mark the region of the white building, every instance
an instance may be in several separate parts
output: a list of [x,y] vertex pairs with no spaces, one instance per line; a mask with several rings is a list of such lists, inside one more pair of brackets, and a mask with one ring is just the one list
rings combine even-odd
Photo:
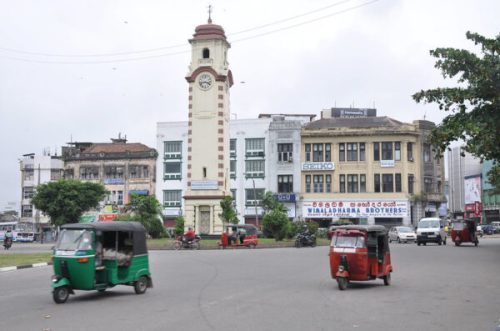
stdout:
[[[300,190],[300,132],[302,125],[310,121],[315,115],[264,114],[255,119],[230,120],[230,145],[229,149],[230,171],[230,189],[235,202],[240,223],[254,224],[262,220],[261,196],[267,191],[275,193],[277,198],[287,206],[291,218],[300,217],[298,198]],[[184,208],[185,204],[184,197],[187,190],[187,162],[188,122],[183,122],[157,123],[157,149],[159,153],[157,168],[157,197],[163,205],[163,212],[166,226],[173,226],[176,216],[185,214]]]
[[52,156],[47,153],[40,155],[32,154],[25,154],[20,162],[22,194],[21,201],[21,221],[38,224],[42,227],[47,227],[49,222],[49,217],[45,215],[41,212],[35,209],[31,202],[34,193],[37,186],[52,181],[57,181],[63,177],[64,169],[64,163],[59,156]]
[[470,177],[481,177],[482,167],[479,159],[465,152],[465,156],[461,156],[461,146],[452,148],[448,153],[447,151],[448,163],[449,200],[448,204],[450,212],[456,216],[462,215],[465,211],[465,204],[467,203],[465,197],[465,178]]

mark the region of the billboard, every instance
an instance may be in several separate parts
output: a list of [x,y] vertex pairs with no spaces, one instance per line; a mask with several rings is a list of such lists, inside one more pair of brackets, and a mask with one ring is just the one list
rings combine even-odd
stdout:
[[467,204],[472,204],[476,202],[480,202],[481,200],[481,177],[482,176],[479,175],[475,176],[469,176],[464,178],[464,203]]
[[408,200],[391,200],[379,199],[357,200],[315,200],[303,201],[302,206],[303,218],[331,218],[335,217],[356,218],[378,217],[391,218],[398,218],[407,217],[409,214],[409,205]]

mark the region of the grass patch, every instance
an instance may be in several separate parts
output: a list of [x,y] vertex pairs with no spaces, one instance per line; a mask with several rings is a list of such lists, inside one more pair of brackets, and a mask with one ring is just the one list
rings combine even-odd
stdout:
[[[282,247],[293,247],[296,239],[286,239],[278,242],[271,238],[259,238],[258,248],[261,247],[271,248]],[[171,238],[163,238],[159,239],[148,239],[147,242],[148,249],[158,250],[159,249],[173,249],[173,245],[175,240]],[[219,239],[204,239],[200,241],[201,245],[201,249],[214,249],[218,248]],[[325,246],[329,245],[329,240],[325,238],[317,238],[317,246]]]
[[52,253],[7,253],[0,255],[0,267],[18,266],[46,262],[50,262],[51,260]]

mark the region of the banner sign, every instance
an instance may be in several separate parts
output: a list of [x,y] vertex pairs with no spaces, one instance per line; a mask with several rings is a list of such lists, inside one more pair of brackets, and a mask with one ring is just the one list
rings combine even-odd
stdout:
[[296,197],[294,193],[279,193],[274,195],[275,199],[279,202],[294,202],[296,201]]
[[409,205],[408,200],[380,200],[320,200],[304,201],[302,207],[303,217],[308,218],[331,218],[335,217],[356,218],[378,217],[393,218],[398,218],[407,217],[409,214]]
[[302,171],[331,171],[335,170],[335,166],[333,162],[305,162],[303,163],[302,164]]
[[191,183],[191,189],[194,190],[217,190],[218,188],[218,184],[217,180],[193,180]]

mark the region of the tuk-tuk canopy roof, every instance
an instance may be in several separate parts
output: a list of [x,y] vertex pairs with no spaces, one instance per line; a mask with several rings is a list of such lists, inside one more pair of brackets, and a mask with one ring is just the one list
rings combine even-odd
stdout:
[[227,224],[223,227],[226,229],[236,228],[239,229],[245,229],[248,235],[254,235],[258,233],[258,229],[255,225],[249,224]]
[[63,229],[91,229],[103,231],[115,231],[138,232],[146,232],[146,230],[142,224],[138,222],[118,221],[108,221],[106,222],[84,223],[78,223],[66,224],[61,227]]
[[381,234],[386,234],[387,230],[384,226],[380,225],[343,225],[345,226],[340,226],[335,228],[334,231],[341,230],[354,230],[366,232],[377,232]]

